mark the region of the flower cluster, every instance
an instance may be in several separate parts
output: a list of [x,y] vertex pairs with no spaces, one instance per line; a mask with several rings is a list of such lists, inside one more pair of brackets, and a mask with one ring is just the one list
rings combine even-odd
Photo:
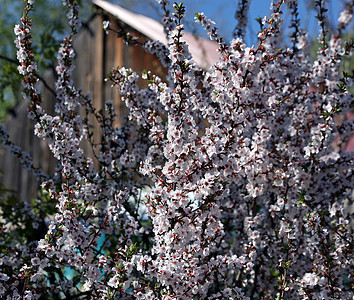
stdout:
[[[168,45],[150,41],[143,45],[147,51],[156,55],[168,69],[166,80],[146,71],[141,76],[146,82],[146,89],[138,86],[139,74],[122,66],[115,69],[106,77],[119,91],[129,110],[128,121],[120,128],[114,127],[116,115],[112,102],[107,102],[105,110],[97,111],[90,99],[74,86],[72,78],[74,52],[72,42],[79,25],[77,2],[65,0],[71,32],[58,51],[56,115],[48,115],[40,106],[41,96],[35,88],[36,81],[34,60],[30,42],[30,22],[28,14],[32,9],[32,1],[28,1],[23,24],[15,28],[18,46],[19,72],[24,75],[25,96],[30,102],[30,114],[36,121],[35,134],[46,141],[60,164],[56,178],[40,178],[44,196],[55,204],[50,218],[43,221],[46,233],[37,243],[11,242],[12,250],[5,247],[0,256],[0,296],[9,299],[35,299],[39,297],[66,298],[86,296],[95,299],[346,299],[352,298],[351,256],[353,240],[346,203],[352,200],[353,153],[332,150],[333,141],[352,135],[353,120],[337,125],[335,117],[350,111],[352,99],[347,86],[348,80],[339,75],[340,62],[351,50],[342,46],[341,35],[353,6],[347,5],[347,11],[341,14],[339,33],[328,39],[323,27],[318,58],[311,64],[299,41],[306,37],[294,22],[295,36],[292,49],[282,47],[282,10],[286,4],[296,13],[297,1],[277,1],[269,18],[263,19],[257,47],[247,47],[241,38],[225,43],[210,20],[203,14],[196,14],[196,20],[219,45],[220,60],[209,70],[203,70],[196,65],[183,38],[183,19],[185,12],[182,4],[174,4],[174,14],[169,13],[167,1],[159,1],[165,14],[163,19]],[[94,140],[92,119],[100,128],[100,140]],[[0,241],[9,242],[4,229],[0,235]],[[109,22],[104,22],[104,30],[111,31]],[[321,1],[320,17],[325,13]]]

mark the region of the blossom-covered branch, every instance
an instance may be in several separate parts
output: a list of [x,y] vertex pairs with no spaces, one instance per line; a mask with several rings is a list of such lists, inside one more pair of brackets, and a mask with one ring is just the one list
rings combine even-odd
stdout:
[[[228,44],[220,37],[214,24],[201,12],[195,18],[219,46],[220,60],[209,70],[202,70],[194,61],[183,38],[185,7],[175,3],[171,14],[167,1],[159,1],[164,13],[163,22],[168,43],[139,41],[124,33],[114,32],[129,43],[143,45],[146,50],[156,55],[168,69],[165,80],[148,71],[139,74],[126,67],[115,67],[107,77],[118,90],[129,111],[127,124],[117,129],[114,121],[117,116],[112,102],[107,102],[104,110],[98,111],[72,80],[74,51],[71,43],[80,26],[77,1],[64,1],[71,31],[61,45],[58,55],[57,105],[55,115],[46,114],[41,107],[41,97],[36,88],[35,66],[31,44],[31,22],[29,14],[33,7],[33,2],[28,0],[22,24],[16,27],[20,73],[24,74],[25,98],[30,101],[30,114],[36,122],[35,134],[46,141],[61,165],[61,178],[42,181],[42,192],[57,205],[48,222],[48,232],[37,244],[24,245],[1,251],[0,292],[1,297],[79,297],[83,295],[93,299],[346,299],[352,298],[351,258],[353,239],[346,202],[352,201],[353,153],[332,150],[333,142],[344,139],[353,132],[353,121],[336,124],[335,116],[351,111],[352,96],[348,90],[348,80],[338,72],[341,62],[353,50],[343,44],[339,33],[331,37],[321,28],[324,45],[313,63],[308,59],[302,43],[306,43],[306,36],[299,28],[297,16],[297,1],[279,1],[273,5],[271,15],[264,18],[256,47],[247,47],[241,36]],[[283,46],[282,12],[286,4],[293,12],[292,49]],[[94,117],[100,127],[101,139],[96,142],[90,129],[89,116]],[[348,5],[340,20],[340,32],[345,31],[352,6]],[[84,152],[83,142],[91,146],[92,154]],[[109,33],[113,29],[106,20],[102,26]],[[138,85],[139,76],[147,82],[144,89]],[[5,229],[0,237],[9,240]],[[326,12],[320,8],[320,16]]]

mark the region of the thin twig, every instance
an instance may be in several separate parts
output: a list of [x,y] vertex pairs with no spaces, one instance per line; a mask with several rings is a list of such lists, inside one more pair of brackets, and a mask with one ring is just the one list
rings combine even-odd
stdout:
[[[39,74],[35,72],[34,74],[44,85],[56,98],[56,93],[54,89],[51,87],[49,85],[45,80],[44,78],[39,75]],[[18,61],[15,60],[11,58],[4,56],[0,54],[0,59],[2,59],[14,64],[18,65],[19,64]]]

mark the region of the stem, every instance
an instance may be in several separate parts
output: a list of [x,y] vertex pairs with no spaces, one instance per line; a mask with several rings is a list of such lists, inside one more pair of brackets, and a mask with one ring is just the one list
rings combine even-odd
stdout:
[[[51,88],[47,82],[46,82],[44,78],[39,75],[38,73],[34,72],[34,74],[44,85],[56,98],[56,93],[53,88]],[[18,61],[5,56],[0,54],[0,59],[2,59],[14,64],[18,65]]]

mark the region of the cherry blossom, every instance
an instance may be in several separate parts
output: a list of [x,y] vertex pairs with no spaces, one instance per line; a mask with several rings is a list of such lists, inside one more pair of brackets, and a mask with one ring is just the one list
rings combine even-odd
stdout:
[[[75,53],[72,42],[80,27],[79,6],[75,0],[65,0],[70,31],[59,47],[57,59],[56,105],[54,115],[41,108],[42,96],[37,89],[36,65],[31,44],[31,14],[33,1],[28,1],[21,23],[15,27],[19,73],[23,75],[24,99],[29,102],[29,116],[35,123],[35,134],[46,142],[59,164],[54,176],[44,175],[33,163],[30,157],[10,141],[5,129],[0,127],[0,138],[5,146],[21,159],[22,164],[36,173],[44,195],[36,207],[21,207],[21,214],[30,218],[32,228],[40,229],[35,212],[44,211],[40,207],[47,197],[55,203],[54,211],[45,221],[45,235],[35,242],[16,240],[9,235],[10,224],[5,224],[0,235],[0,243],[4,249],[0,257],[0,296],[10,298],[36,299],[42,296],[88,297],[95,299],[346,299],[352,298],[351,257],[353,240],[347,202],[352,200],[353,153],[332,149],[333,142],[339,139],[343,142],[352,133],[353,121],[337,124],[335,116],[350,112],[352,97],[348,89],[348,78],[338,72],[342,59],[350,54],[349,45],[343,45],[342,34],[354,6],[349,3],[340,17],[338,33],[329,37],[323,21],[323,1],[316,1],[319,8],[321,46],[316,60],[311,63],[306,52],[306,36],[293,19],[293,48],[283,47],[282,15],[285,5],[295,11],[298,1],[280,1],[273,3],[271,16],[263,18],[257,46],[248,47],[240,36],[228,44],[219,35],[213,22],[202,13],[196,14],[195,19],[218,45],[219,60],[209,71],[198,67],[183,40],[185,10],[183,4],[175,4],[171,14],[167,0],[158,1],[164,13],[163,22],[168,44],[155,41],[143,42],[121,33],[126,42],[142,46],[149,52],[157,56],[167,69],[167,77],[163,79],[148,71],[138,74],[129,68],[117,67],[106,78],[119,92],[129,111],[125,125],[118,128],[114,125],[117,117],[112,101],[107,101],[104,110],[97,111],[88,95],[84,95],[72,79]],[[101,130],[101,139],[95,142],[92,132],[92,118]],[[106,20],[103,25],[105,32],[113,31]],[[139,77],[146,81],[145,89],[138,86]],[[88,154],[84,142],[93,150]]]

